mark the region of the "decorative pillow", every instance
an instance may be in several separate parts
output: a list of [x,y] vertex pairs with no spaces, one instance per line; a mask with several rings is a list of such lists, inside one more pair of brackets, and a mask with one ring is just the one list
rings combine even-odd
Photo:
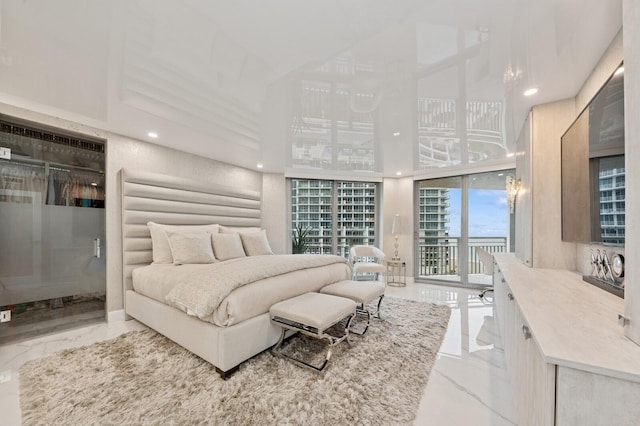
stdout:
[[240,233],[240,237],[244,248],[244,250],[247,256],[268,255],[272,255],[274,254],[269,244],[265,230],[262,230],[258,232],[244,233]]
[[213,263],[215,259],[212,248],[211,241],[211,233],[186,234],[174,232],[167,232],[167,236],[173,259],[173,263],[177,265],[186,264],[198,264]]
[[220,233],[251,233],[261,231],[262,229],[258,227],[232,227],[224,226],[220,225],[219,230]]
[[243,248],[242,242],[238,233],[230,233],[228,234],[222,233],[211,234],[211,239],[215,256],[218,260],[222,261],[235,258],[244,257],[246,256]]
[[170,225],[160,224],[153,222],[148,222],[147,225],[150,231],[152,241],[153,263],[160,264],[169,264],[173,263],[173,258],[167,235],[167,231],[177,232],[185,234],[201,233],[206,232],[213,234],[219,232],[219,225],[215,224],[207,225]]

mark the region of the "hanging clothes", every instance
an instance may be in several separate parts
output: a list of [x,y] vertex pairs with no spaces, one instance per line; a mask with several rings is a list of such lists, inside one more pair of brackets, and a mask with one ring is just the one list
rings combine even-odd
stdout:
[[37,165],[13,163],[2,161],[0,164],[0,201],[19,203],[44,204],[46,200],[46,190],[47,182],[44,167]]

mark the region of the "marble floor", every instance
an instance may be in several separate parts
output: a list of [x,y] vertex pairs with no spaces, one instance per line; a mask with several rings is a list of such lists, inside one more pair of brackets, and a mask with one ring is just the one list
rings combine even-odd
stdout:
[[[452,313],[447,332],[418,409],[415,425],[468,425],[487,426],[515,425],[515,415],[508,382],[503,351],[495,347],[497,337],[493,322],[493,309],[490,302],[478,298],[478,291],[451,287],[409,283],[406,287],[388,287],[386,295],[390,296],[446,304],[451,307]],[[1,423],[6,426],[20,425],[21,421],[19,403],[19,368],[25,362],[58,351],[112,338],[127,331],[145,328],[135,321],[96,324],[12,344],[0,346],[0,403]]]

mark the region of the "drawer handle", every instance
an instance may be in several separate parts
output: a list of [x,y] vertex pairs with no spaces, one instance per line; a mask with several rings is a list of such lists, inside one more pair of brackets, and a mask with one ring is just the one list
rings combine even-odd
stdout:
[[509,300],[512,301],[514,299],[514,295],[513,297],[512,293],[508,293],[508,295],[507,295]]
[[522,327],[522,332],[524,336],[525,340],[531,339],[532,335],[528,326],[524,325]]

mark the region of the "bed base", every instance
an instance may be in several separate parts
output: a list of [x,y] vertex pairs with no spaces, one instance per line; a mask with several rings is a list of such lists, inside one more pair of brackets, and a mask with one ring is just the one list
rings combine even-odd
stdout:
[[227,379],[236,371],[241,363],[270,348],[278,342],[281,332],[280,327],[271,322],[269,312],[229,327],[220,327],[188,315],[177,309],[139,294],[132,290],[127,290],[125,298],[126,314],[127,314],[212,364],[223,379]]

